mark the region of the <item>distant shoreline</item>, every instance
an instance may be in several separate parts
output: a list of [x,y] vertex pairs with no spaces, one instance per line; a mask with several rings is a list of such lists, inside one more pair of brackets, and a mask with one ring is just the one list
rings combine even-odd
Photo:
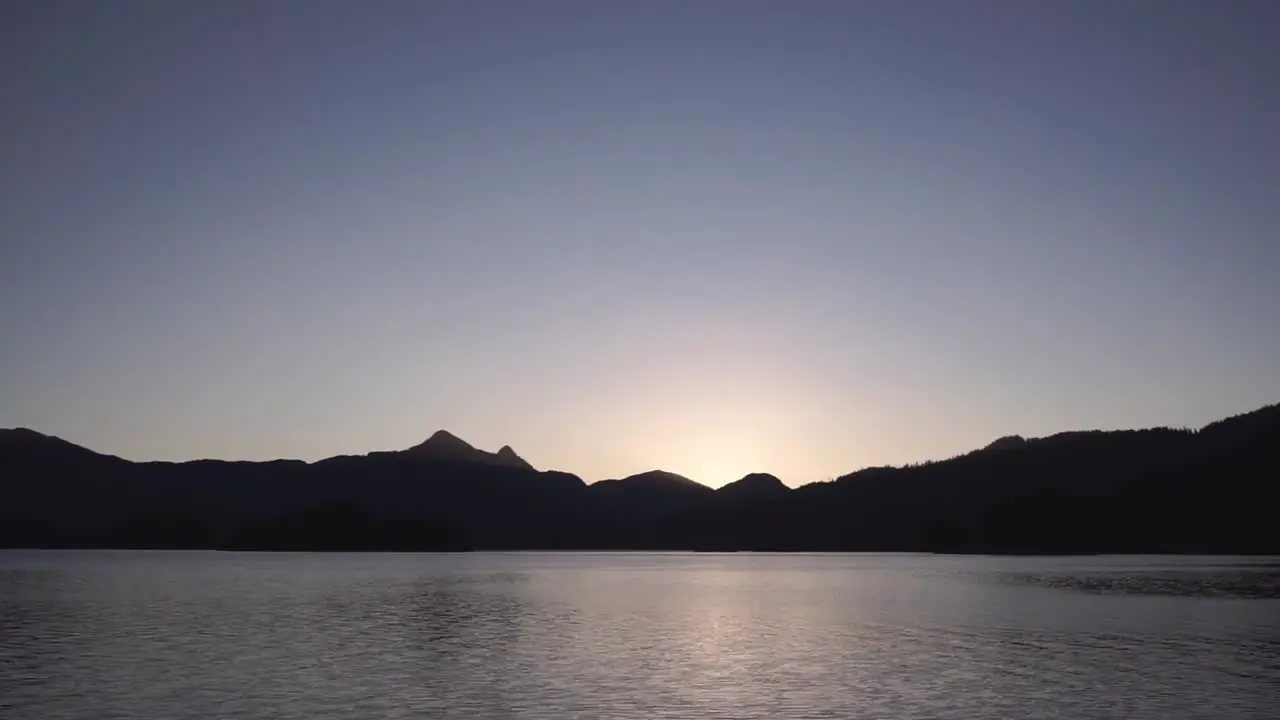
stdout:
[[1280,405],[1272,405],[1199,428],[1067,432],[1043,438],[1005,437],[952,459],[900,467],[867,468],[833,480],[791,488],[773,475],[756,472],[716,490],[662,469],[589,484],[569,473],[538,471],[508,447],[489,454],[442,430],[407,450],[302,462],[244,462],[134,463],[29,430],[0,431],[0,547],[200,549],[320,552],[449,552],[474,550],[764,552],[891,552],[1026,557],[1121,555],[1280,555]]

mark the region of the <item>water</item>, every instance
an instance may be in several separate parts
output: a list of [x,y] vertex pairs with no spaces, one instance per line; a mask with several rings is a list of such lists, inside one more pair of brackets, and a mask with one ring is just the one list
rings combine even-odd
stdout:
[[1280,563],[1273,559],[1171,558],[1016,558],[832,555],[578,554],[349,555],[23,551],[0,553],[0,716],[10,720],[145,718],[639,718],[1205,718],[1280,718]]

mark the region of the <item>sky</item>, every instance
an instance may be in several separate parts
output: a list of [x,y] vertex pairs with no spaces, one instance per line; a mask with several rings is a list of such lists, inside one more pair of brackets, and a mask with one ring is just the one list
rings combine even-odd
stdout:
[[1280,2],[767,1],[505,2],[10,0],[0,13],[0,427],[26,426],[132,460],[307,458],[411,447],[442,427],[486,450],[509,444],[538,468],[572,471],[589,482],[662,468],[716,487],[753,471],[773,472],[793,487],[871,466],[947,458],[1013,432],[1032,437],[1081,428],[1192,426],[1280,401]]

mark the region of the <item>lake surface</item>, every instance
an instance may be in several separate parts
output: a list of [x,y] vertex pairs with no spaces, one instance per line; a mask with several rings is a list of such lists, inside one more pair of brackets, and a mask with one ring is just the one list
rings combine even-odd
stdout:
[[1090,718],[1277,718],[1280,713],[1280,562],[1274,558],[1004,558],[909,555],[830,555],[533,553],[434,555],[0,551],[0,716],[9,720],[160,718],[636,718]]

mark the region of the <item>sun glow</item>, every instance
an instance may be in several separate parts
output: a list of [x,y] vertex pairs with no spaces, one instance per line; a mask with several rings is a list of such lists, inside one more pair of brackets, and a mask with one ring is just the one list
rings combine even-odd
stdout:
[[702,443],[688,449],[689,454],[678,472],[711,487],[719,487],[739,479],[748,473],[760,471],[762,460],[756,451],[760,445],[748,435],[727,435],[712,442]]

